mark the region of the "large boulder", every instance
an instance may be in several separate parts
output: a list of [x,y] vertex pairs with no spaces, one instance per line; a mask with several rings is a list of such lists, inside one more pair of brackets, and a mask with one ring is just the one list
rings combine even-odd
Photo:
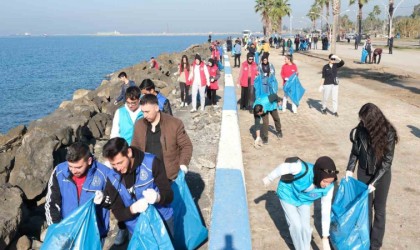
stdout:
[[82,98],[83,97],[87,95],[90,91],[90,90],[83,89],[79,89],[75,91],[73,95],[73,100]]
[[5,135],[0,136],[0,153],[5,152],[14,147],[19,147],[23,136],[26,132],[27,130],[25,126],[23,124],[12,129]]
[[23,207],[22,192],[18,188],[4,185],[0,185],[0,201],[1,199],[0,208],[0,249],[5,249],[12,242],[18,231],[18,226],[22,219],[22,205]]

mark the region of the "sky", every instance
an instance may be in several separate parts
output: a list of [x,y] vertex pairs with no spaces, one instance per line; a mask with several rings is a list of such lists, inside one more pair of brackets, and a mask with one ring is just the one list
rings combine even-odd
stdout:
[[[261,31],[261,17],[254,12],[255,0],[147,0],[73,0],[69,1],[59,0],[0,0],[0,36],[28,33],[33,34],[66,34],[70,35],[83,34],[94,34],[98,32],[111,32],[115,30],[124,34],[153,33],[182,33],[239,32],[245,29],[256,31]],[[309,26],[311,22],[305,17],[314,0],[289,0],[292,8],[292,28],[300,28]],[[410,15],[413,10],[413,6],[420,3],[420,0],[404,0],[394,15]],[[379,5],[384,13],[386,0],[371,0],[363,9],[366,16],[371,11],[374,5]],[[342,11],[349,9],[347,13],[353,21],[356,17],[357,6],[348,6],[348,0],[342,0]],[[289,18],[285,16],[283,24],[289,26]],[[395,0],[396,5],[402,0]]]

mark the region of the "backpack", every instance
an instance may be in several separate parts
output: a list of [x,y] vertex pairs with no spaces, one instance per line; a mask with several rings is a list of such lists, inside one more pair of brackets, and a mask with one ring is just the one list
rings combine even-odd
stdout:
[[281,176],[280,181],[284,182],[285,183],[291,183],[302,178],[303,177],[308,173],[308,168],[309,170],[307,163],[302,160],[298,157],[294,156],[296,157],[292,157],[286,158],[285,162],[288,163],[293,163],[298,161],[299,160],[304,164],[305,168],[305,172],[301,175],[297,177],[296,178],[293,174],[289,174],[283,175]]

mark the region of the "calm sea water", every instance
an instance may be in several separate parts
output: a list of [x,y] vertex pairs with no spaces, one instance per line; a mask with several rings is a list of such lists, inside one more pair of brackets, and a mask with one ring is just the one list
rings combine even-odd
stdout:
[[131,37],[80,37],[16,37],[0,38],[0,133],[5,133],[10,129],[21,124],[27,125],[32,121],[47,115],[55,110],[63,100],[70,100],[74,91],[78,89],[96,89],[106,75],[128,66],[147,60],[152,56],[157,56],[162,53],[169,52],[179,52],[196,43],[203,43],[207,41],[207,36],[179,36]]

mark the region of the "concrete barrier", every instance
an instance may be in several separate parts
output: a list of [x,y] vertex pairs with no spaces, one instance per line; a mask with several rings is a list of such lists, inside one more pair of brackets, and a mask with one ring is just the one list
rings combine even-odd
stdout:
[[232,75],[229,61],[229,57],[225,51],[224,59],[225,83],[224,93],[221,130],[215,176],[213,205],[211,219],[209,242],[209,250],[236,249],[242,249],[240,250],[252,249],[245,181],[242,158],[241,139],[239,129],[237,110],[237,103],[235,91],[235,86]]

